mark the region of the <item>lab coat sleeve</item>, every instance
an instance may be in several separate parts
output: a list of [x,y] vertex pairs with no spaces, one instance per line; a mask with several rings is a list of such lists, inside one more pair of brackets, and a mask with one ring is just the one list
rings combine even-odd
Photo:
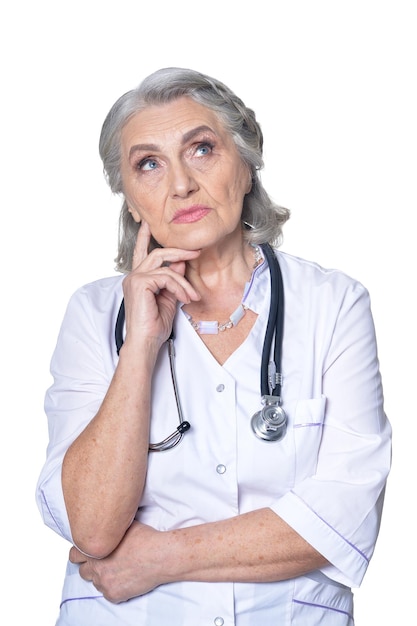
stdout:
[[[322,393],[325,398],[325,411],[315,474],[304,478],[272,506],[273,510],[331,562],[321,571],[331,578],[350,587],[359,586],[367,569],[379,531],[385,487],[391,460],[391,428],[383,410],[383,396],[373,321],[368,293],[362,285],[352,282],[338,305],[322,302],[316,314],[321,323],[326,325],[326,340],[312,350],[314,363],[310,364],[321,374]],[[316,316],[312,309],[311,320]]]
[[45,524],[69,541],[72,540],[61,484],[61,474],[62,462],[67,449],[97,412],[110,383],[110,372],[106,372],[105,358],[102,357],[106,342],[102,340],[106,335],[106,328],[97,329],[100,324],[100,313],[94,310],[90,303],[89,289],[82,288],[73,295],[66,310],[51,363],[52,385],[47,391],[45,399],[45,411],[48,419],[49,441],[46,461],[39,477],[36,492],[36,500]]

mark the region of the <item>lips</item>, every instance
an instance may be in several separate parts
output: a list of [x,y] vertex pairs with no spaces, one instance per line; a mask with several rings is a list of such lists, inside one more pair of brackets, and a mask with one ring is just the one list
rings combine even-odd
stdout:
[[193,205],[193,206],[183,209],[178,210],[174,215],[172,222],[176,224],[183,224],[196,222],[202,219],[209,213],[210,209],[209,207],[202,205]]

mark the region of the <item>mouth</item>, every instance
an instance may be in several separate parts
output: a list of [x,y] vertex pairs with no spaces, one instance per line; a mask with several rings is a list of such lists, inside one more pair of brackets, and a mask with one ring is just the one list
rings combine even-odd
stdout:
[[209,207],[202,205],[194,205],[185,209],[181,209],[175,212],[172,222],[176,224],[182,224],[196,222],[202,219],[209,213],[210,209]]

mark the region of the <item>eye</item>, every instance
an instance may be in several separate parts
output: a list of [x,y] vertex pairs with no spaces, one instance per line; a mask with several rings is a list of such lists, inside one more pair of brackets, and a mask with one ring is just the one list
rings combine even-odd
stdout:
[[197,146],[196,151],[197,156],[205,156],[211,153],[213,146],[211,143],[207,142],[202,142],[204,143],[201,143]]
[[152,158],[145,158],[140,161],[137,165],[137,169],[144,171],[148,171],[155,170],[158,166],[158,164],[156,160]]

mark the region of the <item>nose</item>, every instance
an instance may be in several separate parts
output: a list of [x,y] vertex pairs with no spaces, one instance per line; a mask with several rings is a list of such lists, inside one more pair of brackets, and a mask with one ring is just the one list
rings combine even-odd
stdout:
[[170,188],[172,197],[178,197],[185,198],[198,189],[198,184],[191,168],[187,166],[188,165],[180,160],[171,164],[170,173]]

